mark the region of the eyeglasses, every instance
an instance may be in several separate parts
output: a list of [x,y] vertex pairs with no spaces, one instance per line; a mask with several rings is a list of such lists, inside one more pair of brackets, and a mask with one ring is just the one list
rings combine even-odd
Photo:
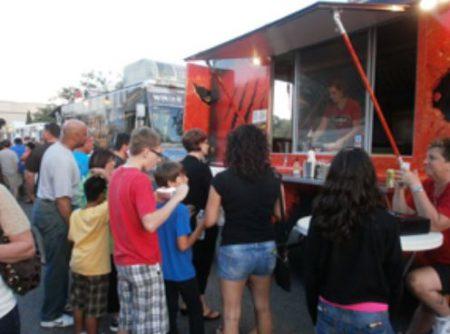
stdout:
[[170,161],[170,159],[164,155],[162,153],[150,148],[149,150],[156,155],[161,159],[164,161]]

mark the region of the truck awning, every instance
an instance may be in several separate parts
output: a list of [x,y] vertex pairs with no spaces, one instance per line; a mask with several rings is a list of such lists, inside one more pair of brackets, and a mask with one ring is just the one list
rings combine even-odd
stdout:
[[343,22],[349,34],[361,30],[384,23],[407,13],[412,5],[393,1],[392,3],[351,3],[319,2],[281,19],[212,48],[193,55],[185,59],[186,61],[205,60],[258,57],[270,57],[279,55],[295,49],[320,43],[338,36],[332,15],[335,9],[340,10]]

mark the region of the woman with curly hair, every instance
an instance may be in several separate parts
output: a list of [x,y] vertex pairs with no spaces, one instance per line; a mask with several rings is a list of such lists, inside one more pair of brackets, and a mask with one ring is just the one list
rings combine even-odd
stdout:
[[383,198],[378,188],[375,170],[367,153],[360,149],[344,149],[337,154],[332,163],[323,188],[314,204],[311,224],[306,241],[305,252],[305,287],[309,310],[318,334],[335,333],[394,333],[390,324],[388,312],[398,299],[402,283],[402,264],[399,234],[395,218],[388,213],[383,204]]
[[226,156],[226,161],[228,169],[218,174],[212,181],[205,213],[205,226],[209,227],[215,225],[218,219],[219,209],[222,204],[225,214],[225,222],[222,233],[222,239],[218,254],[218,273],[220,280],[223,308],[223,334],[239,334],[239,324],[241,313],[241,302],[244,289],[247,283],[250,288],[254,303],[257,326],[257,333],[262,334],[272,333],[272,320],[270,308],[270,293],[271,277],[276,261],[276,246],[274,240],[274,230],[271,218],[273,214],[280,216],[279,196],[280,192],[280,180],[276,176],[270,165],[268,143],[266,136],[261,130],[252,125],[243,125],[234,130],[228,137]]

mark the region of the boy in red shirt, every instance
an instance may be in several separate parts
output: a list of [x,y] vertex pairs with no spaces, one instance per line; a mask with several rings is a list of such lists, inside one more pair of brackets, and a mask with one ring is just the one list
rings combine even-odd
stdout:
[[162,159],[160,139],[157,133],[147,127],[142,127],[134,130],[131,137],[129,149],[130,156],[125,165],[117,169],[113,174],[110,182],[108,196],[111,230],[114,241],[114,259],[118,273],[118,289],[120,305],[119,328],[120,332],[166,334],[169,328],[163,278],[160,265],[161,259],[156,229],[165,221],[180,202],[186,197],[188,190],[187,185],[180,185],[171,199],[161,209],[156,209],[156,202],[149,177],[145,172],[150,170]]

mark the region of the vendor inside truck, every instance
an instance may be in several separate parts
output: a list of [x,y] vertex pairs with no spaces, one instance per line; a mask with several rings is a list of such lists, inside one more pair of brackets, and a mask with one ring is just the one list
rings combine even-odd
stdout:
[[357,138],[361,130],[361,124],[362,114],[359,102],[347,96],[344,84],[339,80],[335,78],[328,86],[328,90],[330,102],[326,107],[324,112],[320,120],[319,126],[315,130],[310,132],[311,142],[313,146],[319,146],[328,151],[337,151],[344,147],[353,146],[361,146],[362,138]]

